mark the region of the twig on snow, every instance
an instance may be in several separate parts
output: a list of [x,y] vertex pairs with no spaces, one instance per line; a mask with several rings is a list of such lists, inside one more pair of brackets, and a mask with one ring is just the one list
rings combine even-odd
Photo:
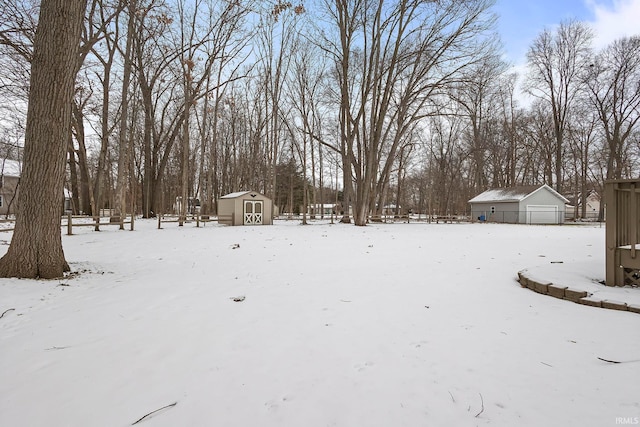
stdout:
[[640,362],[640,359],[634,360],[619,361],[606,359],[599,357],[596,358],[602,361],[615,364],[626,363]]
[[455,403],[455,399],[451,392],[449,390],[448,394],[449,393],[452,399],[453,403]]
[[145,415],[133,423],[132,425],[135,425],[142,421],[146,418],[151,416],[163,410],[177,405],[177,402],[173,402],[175,403],[170,404],[155,410]]
[[481,409],[479,413],[474,416],[477,418],[484,412],[484,408],[483,397],[481,393],[479,393],[481,400]]
[[7,312],[11,311],[15,311],[15,308],[12,308],[5,310],[0,317],[1,319]]

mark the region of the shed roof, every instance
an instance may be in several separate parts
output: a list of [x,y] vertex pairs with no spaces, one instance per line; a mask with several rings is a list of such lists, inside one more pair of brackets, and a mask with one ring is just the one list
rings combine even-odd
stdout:
[[255,195],[259,195],[263,198],[269,199],[267,197],[260,193],[255,191],[241,191],[239,192],[234,192],[220,197],[220,199],[231,199],[238,198],[244,196],[248,194]]
[[242,192],[238,192],[230,193],[226,195],[219,197],[222,199],[230,199],[240,197],[250,192],[251,191],[240,191]]
[[545,189],[553,194],[565,203],[569,203],[569,201],[563,196],[547,185],[545,184],[540,186],[519,186],[504,188],[490,189],[469,200],[469,203],[503,202],[519,202],[531,195],[543,189]]
[[0,174],[5,176],[20,177],[21,175],[22,166],[21,162],[14,160],[6,159],[2,159],[0,162]]

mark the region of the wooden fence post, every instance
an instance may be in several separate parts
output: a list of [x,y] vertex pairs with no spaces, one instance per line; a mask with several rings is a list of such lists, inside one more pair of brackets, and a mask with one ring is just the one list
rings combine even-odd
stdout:
[[606,270],[605,285],[610,286],[616,286],[616,270],[618,267],[616,264],[617,240],[617,204],[615,199],[616,195],[616,186],[618,185],[608,181],[605,185],[604,201],[606,210],[606,227],[605,247],[606,253],[605,258]]
[[638,222],[638,206],[636,188],[636,183],[631,183],[630,185],[628,221],[629,227],[629,241],[631,245],[631,256],[634,260],[636,257],[636,245],[639,243],[637,238],[638,234],[637,226]]
[[67,224],[67,235],[72,235],[72,213],[68,213],[67,218],[68,223]]

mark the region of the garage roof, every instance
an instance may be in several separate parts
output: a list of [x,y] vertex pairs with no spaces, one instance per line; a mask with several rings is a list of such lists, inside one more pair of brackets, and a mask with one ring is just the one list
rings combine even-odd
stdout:
[[469,200],[469,203],[503,202],[519,202],[523,200],[534,193],[546,188],[548,190],[566,203],[570,203],[567,199],[546,184],[539,186],[520,186],[505,188],[490,189]]

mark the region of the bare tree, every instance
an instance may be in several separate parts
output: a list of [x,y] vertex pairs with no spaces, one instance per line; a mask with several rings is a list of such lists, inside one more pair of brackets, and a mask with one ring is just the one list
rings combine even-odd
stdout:
[[[71,183],[76,190],[75,197],[78,197],[79,201],[78,206],[81,212],[86,215],[95,213],[96,206],[94,198],[92,172],[93,168],[90,167],[86,145],[86,138],[85,123],[86,119],[85,110],[88,103],[92,100],[93,94],[90,86],[77,85],[72,107],[71,129],[71,134],[69,140],[70,162],[75,162],[76,155],[79,171],[79,183]],[[74,145],[74,138],[78,145],[77,150]]]
[[170,27],[173,21],[163,0],[147,0],[139,4],[135,17],[134,61],[144,115],[142,154],[143,161],[142,170],[142,217],[155,217],[155,204],[159,202],[159,195],[162,173],[166,167],[172,147],[178,137],[184,118],[180,111],[176,111],[175,104],[180,95],[176,94],[179,84],[173,69],[182,52],[170,40]]
[[640,35],[628,38],[623,38],[615,41],[596,56],[590,65],[586,77],[588,95],[591,106],[595,109],[606,144],[606,179],[620,179],[625,177],[624,172],[629,158],[628,154],[633,134],[640,120]]
[[289,2],[278,0],[273,7],[270,14],[262,17],[258,29],[257,45],[258,57],[258,71],[262,78],[263,109],[266,116],[264,132],[264,140],[267,146],[267,159],[269,166],[269,178],[265,193],[275,200],[279,197],[276,193],[277,183],[277,167],[281,159],[280,153],[283,143],[283,132],[287,126],[282,122],[283,115],[280,111],[283,107],[285,79],[289,72],[292,60],[292,47],[296,38],[298,17],[304,13],[304,8],[295,7]]
[[190,16],[186,15],[184,0],[177,1],[180,29],[180,45],[182,49],[180,60],[182,66],[182,70],[184,97],[184,115],[182,132],[181,161],[181,200],[179,216],[179,226],[183,226],[190,203],[189,169],[190,148],[190,135],[191,113],[194,102],[193,82],[197,48],[202,42],[196,40],[197,34],[196,22],[201,2],[200,0],[196,0],[193,10]]
[[[111,135],[116,124],[112,122],[110,113],[113,71],[117,52],[117,40],[119,27],[115,25],[115,30],[112,34],[111,23],[114,17],[120,14],[122,7],[119,3],[114,9],[104,1],[94,1],[92,5],[92,11],[89,15],[84,38],[88,40],[87,45],[91,45],[91,52],[98,61],[102,67],[95,72],[95,76],[100,83],[101,90],[100,123],[99,135],[100,139],[100,147],[95,175],[92,202],[93,200],[92,212],[95,217],[99,216],[104,204],[105,184],[110,168],[107,157]],[[100,46],[105,50],[99,48],[95,43],[89,43],[93,40],[102,39]]]
[[[460,194],[461,182],[465,177],[461,173],[466,157],[463,147],[463,136],[466,131],[467,123],[463,118],[462,114],[455,114],[455,110],[447,114],[443,114],[430,118],[429,133],[427,144],[427,164],[430,189],[428,199],[429,214],[444,215],[449,215],[460,210],[460,200],[456,199],[456,194]],[[466,199],[463,204],[466,206]]]
[[85,0],[42,0],[40,9],[38,25],[34,39],[25,142],[24,164],[21,180],[21,192],[13,237],[7,252],[0,260],[0,277],[46,278],[61,277],[69,268],[64,256],[61,239],[60,218],[68,137],[70,133],[71,109],[83,18],[86,5]]
[[556,147],[557,142],[554,131],[554,124],[551,112],[547,103],[538,100],[532,105],[527,124],[528,149],[532,154],[528,159],[526,180],[530,185],[553,182],[556,162],[556,157],[557,152]]
[[26,116],[23,106],[27,104],[30,63],[32,55],[33,41],[37,25],[39,3],[35,0],[5,0],[0,3],[0,62],[0,97],[3,101],[0,109],[3,119],[3,128],[11,122],[15,130],[23,133]]
[[563,166],[565,147],[564,141],[572,107],[580,93],[584,71],[588,66],[591,59],[591,48],[592,32],[586,24],[574,20],[561,23],[555,32],[544,30],[534,41],[527,54],[529,70],[527,86],[529,93],[543,101],[549,106],[553,123],[553,131],[555,140],[554,161],[554,184],[557,191],[561,193],[563,182]]
[[[115,215],[120,221],[120,229],[124,229],[124,216],[126,212],[126,200],[127,178],[129,177],[130,161],[130,152],[132,148],[129,143],[130,142],[128,124],[129,119],[130,93],[131,80],[133,67],[133,46],[135,27],[135,15],[138,4],[137,0],[124,0],[127,13],[127,29],[125,37],[125,48],[123,54],[124,59],[122,80],[118,140],[118,168],[116,182],[115,209]],[[120,21],[115,24],[119,27]],[[131,212],[132,217],[136,212]]]
[[[202,102],[197,117],[199,123],[200,153],[197,187],[195,193],[201,196],[204,209],[207,213],[216,211],[216,201],[219,195],[218,177],[217,177],[219,141],[219,127],[225,101],[230,108],[234,102],[234,97],[227,95],[232,91],[234,82],[245,77],[250,67],[242,71],[242,66],[246,60],[245,50],[252,38],[243,27],[244,21],[249,9],[233,7],[223,1],[216,5],[209,4],[207,27],[215,29],[202,45],[202,54],[210,58],[203,70]],[[238,123],[233,123],[237,118],[230,116],[233,127]]]
[[519,158],[523,153],[520,142],[519,127],[519,123],[522,117],[522,109],[518,108],[518,104],[515,93],[515,84],[518,76],[514,73],[500,75],[498,86],[499,110],[503,140],[507,142],[508,147],[505,157],[506,163],[505,167],[506,171],[506,186],[512,186],[517,185],[517,180],[519,169]]
[[[312,206],[311,219],[315,218],[317,205],[316,195],[317,191],[316,148],[312,136],[322,134],[321,123],[321,112],[322,92],[325,76],[323,53],[314,43],[298,38],[294,44],[292,73],[287,84],[287,103],[293,107],[285,117],[285,122],[290,130],[294,145],[302,166],[304,183],[303,198],[303,224],[306,224],[306,208],[309,204],[308,174],[311,173],[311,193],[310,202]],[[320,188],[322,184],[322,174],[320,170]]]
[[586,108],[576,108],[570,125],[568,129],[568,138],[571,150],[570,160],[573,167],[573,180],[574,195],[573,200],[575,208],[575,217],[586,218],[587,199],[589,191],[590,169],[591,158],[597,136],[597,130],[598,118],[594,110],[590,108],[585,103]]
[[[452,92],[452,98],[462,106],[461,110],[470,122],[469,137],[469,151],[471,159],[473,182],[475,192],[484,191],[488,186],[487,169],[485,163],[488,151],[492,149],[490,142],[491,133],[496,132],[496,127],[492,120],[497,112],[498,93],[501,74],[505,72],[506,66],[497,56],[490,55],[465,70],[461,82],[455,85]],[[500,156],[503,162],[505,157]]]
[[460,77],[460,71],[479,59],[487,45],[487,39],[482,34],[492,26],[493,19],[488,10],[492,3],[488,0],[427,2],[415,0],[389,2],[349,1],[324,2],[327,13],[333,19],[339,33],[338,41],[327,40],[327,48],[334,57],[340,90],[340,107],[339,120],[341,132],[345,186],[352,180],[354,185],[354,221],[356,225],[365,225],[379,193],[384,188],[405,135],[414,128],[414,124],[433,113],[438,94],[444,92],[446,87]]

